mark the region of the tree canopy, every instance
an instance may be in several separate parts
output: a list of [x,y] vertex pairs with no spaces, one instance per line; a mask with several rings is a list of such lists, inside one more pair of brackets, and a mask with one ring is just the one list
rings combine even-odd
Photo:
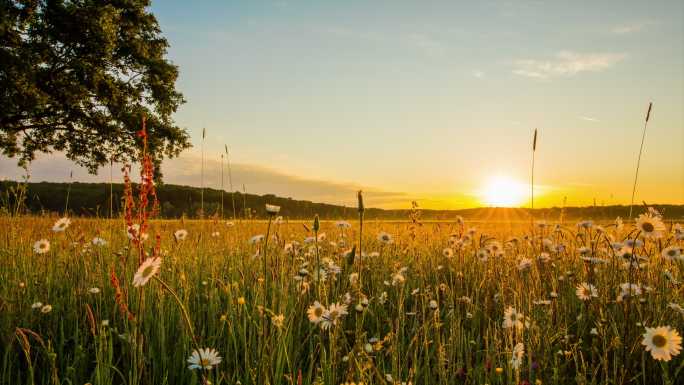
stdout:
[[111,161],[126,162],[136,156],[141,139],[136,136],[143,116],[147,118],[148,147],[158,165],[163,157],[173,157],[190,146],[187,132],[174,124],[171,116],[184,101],[182,94],[174,89],[179,69],[165,58],[168,45],[153,14],[148,11],[150,0],[0,0],[0,149],[6,156],[18,158],[19,164],[24,165],[34,159],[37,152],[59,151],[94,174],[98,167]]

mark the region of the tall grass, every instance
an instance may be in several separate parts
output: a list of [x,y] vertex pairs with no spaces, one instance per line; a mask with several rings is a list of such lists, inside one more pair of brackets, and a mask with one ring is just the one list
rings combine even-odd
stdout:
[[[682,355],[666,363],[653,360],[640,344],[645,326],[669,325],[684,331],[684,317],[667,304],[682,303],[683,262],[664,260],[660,253],[666,246],[683,244],[669,231],[657,240],[648,239],[634,250],[643,265],[625,268],[610,243],[641,237],[632,227],[619,230],[614,226],[580,228],[570,225],[556,229],[549,225],[471,223],[428,222],[414,228],[407,222],[365,221],[362,235],[357,221],[345,237],[331,222],[319,221],[314,244],[303,241],[313,233],[299,222],[241,221],[229,227],[219,222],[150,220],[148,232],[159,235],[162,271],[142,288],[133,288],[130,281],[138,265],[138,249],[127,237],[124,220],[76,219],[64,233],[51,233],[54,218],[1,216],[0,227],[6,235],[0,239],[0,383],[23,384],[71,383],[76,384],[237,384],[339,384],[346,381],[385,384],[391,381],[419,384],[470,384],[553,383],[620,384],[682,383]],[[306,311],[315,300],[325,304],[348,302],[349,314],[335,327],[325,331],[308,321]],[[186,359],[196,347],[214,347],[224,360],[214,369],[201,372],[188,370]],[[110,277],[111,266],[118,266],[119,284],[129,292],[126,303],[133,317],[122,315]],[[528,316],[529,327],[508,329],[502,326],[505,308],[511,306]],[[651,288],[632,300],[617,301],[622,282],[633,282]],[[574,293],[579,282],[589,282],[598,288],[598,297],[583,303]],[[39,256],[31,250],[34,240],[49,238],[52,250]],[[510,362],[515,344],[524,343],[524,362],[516,369]],[[363,245],[351,266],[345,256],[355,238]],[[310,267],[317,263],[329,271],[325,280],[313,280]],[[586,262],[577,254],[582,246],[606,263]],[[393,243],[383,243],[375,237],[381,230],[393,234]],[[171,235],[180,227],[188,230],[189,236],[180,242]],[[30,307],[37,301],[53,306],[48,314]],[[263,245],[249,244],[250,236],[266,233]],[[99,247],[89,242],[95,236],[105,237],[108,243]],[[141,245],[146,252],[156,245],[152,236]],[[533,261],[528,268],[520,269],[522,257]],[[284,314],[284,322],[277,326],[274,316]],[[349,279],[352,272],[359,272],[363,280]],[[536,258],[543,253],[550,255],[548,263]],[[342,270],[333,275],[331,262]],[[477,254],[487,248],[487,260]]]

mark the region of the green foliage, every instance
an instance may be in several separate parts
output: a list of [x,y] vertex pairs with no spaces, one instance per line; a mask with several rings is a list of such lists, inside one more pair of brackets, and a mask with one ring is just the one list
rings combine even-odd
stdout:
[[141,141],[136,135],[144,115],[147,119],[148,147],[159,163],[164,156],[172,157],[190,146],[187,133],[173,123],[171,116],[183,101],[183,96],[174,89],[179,70],[165,58],[168,45],[154,16],[146,10],[150,0],[107,1],[97,0],[76,1],[0,0],[0,123],[0,150],[6,155],[18,158],[21,165],[34,159],[36,152],[63,151],[68,158],[93,172],[111,160],[129,161],[136,156]]

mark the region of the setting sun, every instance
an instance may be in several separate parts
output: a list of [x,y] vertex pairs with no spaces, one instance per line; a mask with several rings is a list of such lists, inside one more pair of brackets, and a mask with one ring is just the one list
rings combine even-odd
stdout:
[[505,176],[497,176],[489,179],[481,192],[480,196],[483,203],[490,206],[501,207],[511,207],[518,206],[524,203],[527,197],[527,189],[526,185]]

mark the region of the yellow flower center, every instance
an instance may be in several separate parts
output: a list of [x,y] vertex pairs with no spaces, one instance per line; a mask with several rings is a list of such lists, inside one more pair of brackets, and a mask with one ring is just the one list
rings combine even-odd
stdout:
[[657,334],[652,337],[652,342],[656,347],[660,348],[664,347],[667,343],[667,339],[662,335],[661,334]]
[[142,276],[146,278],[152,274],[153,270],[153,265],[150,265],[145,268],[142,273]]
[[316,316],[317,317],[321,317],[323,314],[323,309],[320,307],[316,307],[314,311],[314,313]]
[[653,224],[649,222],[645,222],[642,224],[642,228],[644,232],[649,232],[647,233],[653,232],[655,228]]
[[205,358],[201,358],[203,359],[200,359],[200,365],[204,367],[208,366],[210,362],[209,361],[209,360]]

